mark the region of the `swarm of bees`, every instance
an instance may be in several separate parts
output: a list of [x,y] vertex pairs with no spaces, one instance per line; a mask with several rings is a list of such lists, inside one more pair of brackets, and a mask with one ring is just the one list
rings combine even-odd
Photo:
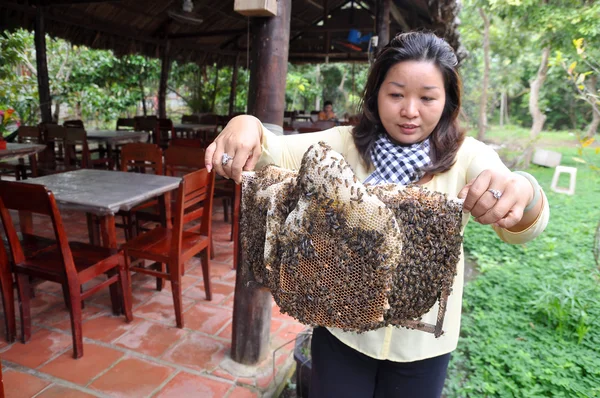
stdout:
[[[415,185],[405,187],[392,184],[367,186],[360,182],[342,156],[320,142],[305,153],[299,171],[291,171],[271,165],[256,172],[248,172],[243,175],[240,229],[243,262],[251,268],[255,281],[269,288],[281,310],[307,325],[335,327],[350,331],[362,332],[389,325],[402,326],[441,335],[447,299],[450,293],[460,255],[462,240],[461,229],[462,203],[437,192],[432,192]],[[431,325],[421,321],[421,317],[429,311],[439,299],[440,304],[436,325]]]

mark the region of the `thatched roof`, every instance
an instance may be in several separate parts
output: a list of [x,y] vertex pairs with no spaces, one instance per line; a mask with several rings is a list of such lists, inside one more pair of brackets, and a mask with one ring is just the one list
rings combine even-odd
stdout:
[[[232,63],[237,55],[245,60],[248,49],[248,18],[235,12],[233,0],[194,0],[193,16],[203,21],[199,24],[187,23],[172,17],[172,11],[180,12],[182,0],[0,0],[0,29],[34,28],[37,2],[42,4],[47,34],[67,40],[75,44],[101,49],[112,49],[118,55],[137,53],[155,57],[159,55],[159,50],[169,39],[172,57],[180,61]],[[354,48],[347,41],[349,29],[357,29],[363,35],[375,32],[375,0],[292,0],[292,10],[289,57],[291,62],[323,62],[327,56],[330,61],[367,60],[367,42],[359,45],[360,49]],[[390,33],[394,33],[416,29],[430,29],[443,36],[457,49],[459,44],[455,21],[458,10],[457,0],[393,0]],[[328,7],[330,18],[323,24],[325,3]],[[325,47],[328,33],[331,46],[328,53]]]

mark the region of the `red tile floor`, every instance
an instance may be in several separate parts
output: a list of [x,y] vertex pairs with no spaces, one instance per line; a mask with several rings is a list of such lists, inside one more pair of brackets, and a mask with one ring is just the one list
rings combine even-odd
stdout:
[[[127,325],[123,318],[111,315],[108,288],[86,301],[83,313],[84,357],[78,360],[72,358],[69,316],[64,304],[60,287],[48,281],[38,286],[33,304],[32,315],[34,328],[31,341],[26,344],[18,342],[9,345],[4,340],[4,330],[0,330],[0,356],[3,367],[6,398],[53,397],[73,398],[78,397],[220,397],[231,398],[273,396],[287,375],[293,362],[292,354],[293,340],[305,327],[279,311],[274,304],[271,328],[271,351],[268,358],[255,367],[236,366],[229,357],[231,341],[233,297],[236,273],[233,269],[233,243],[229,239],[231,225],[224,222],[222,209],[219,205],[214,212],[213,230],[215,241],[215,257],[211,264],[211,279],[213,283],[213,300],[209,302],[205,300],[200,259],[194,258],[187,263],[184,285],[185,329],[176,329],[170,285],[166,285],[162,292],[155,291],[155,279],[139,274],[133,276],[134,312],[135,321]],[[86,241],[87,233],[84,214],[75,212],[62,212],[63,219],[69,239]],[[43,235],[49,235],[49,225],[43,220],[34,218],[34,230]]]

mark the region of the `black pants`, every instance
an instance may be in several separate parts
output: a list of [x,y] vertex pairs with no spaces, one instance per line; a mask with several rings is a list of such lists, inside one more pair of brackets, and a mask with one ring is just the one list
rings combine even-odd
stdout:
[[419,361],[403,363],[384,360],[378,360],[365,355],[342,343],[325,328],[317,327],[313,332],[311,349],[312,363],[310,398],[389,398],[440,398],[443,387],[450,354],[440,356]]

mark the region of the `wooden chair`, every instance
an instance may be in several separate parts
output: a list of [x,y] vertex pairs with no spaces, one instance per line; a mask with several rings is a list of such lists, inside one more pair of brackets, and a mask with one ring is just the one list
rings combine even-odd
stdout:
[[119,131],[133,131],[135,128],[135,119],[131,118],[118,118],[116,125],[116,130]]
[[[214,171],[209,173],[205,168],[184,176],[177,192],[176,205],[174,211],[174,222],[172,228],[158,227],[150,231],[137,236],[123,245],[126,267],[131,271],[140,272],[165,279],[171,281],[177,327],[183,328],[181,279],[184,271],[184,263],[200,252],[207,301],[212,299],[210,277],[210,244]],[[138,266],[130,265],[130,256],[139,259],[148,259],[161,265],[162,272]],[[184,225],[199,220],[200,224],[198,232],[187,230]],[[197,208],[202,203],[201,211]]]
[[183,176],[187,174],[201,169],[205,167],[204,158],[205,152],[203,148],[191,146],[174,146],[172,145],[164,151],[165,174],[169,176]]
[[[41,185],[4,181],[0,181],[0,216],[9,242],[13,265],[13,271],[16,276],[20,307],[22,342],[27,342],[31,335],[30,292],[29,280],[30,276],[61,284],[68,293],[68,304],[70,312],[74,352],[74,358],[80,358],[83,354],[82,317],[82,301],[103,288],[110,286],[113,311],[115,315],[120,315],[122,303],[127,323],[132,321],[132,297],[130,287],[129,275],[126,271],[123,257],[117,250],[76,242],[68,242],[62,221],[53,194]],[[32,212],[50,217],[57,244],[48,248],[40,250],[32,254],[25,254],[8,210]],[[87,283],[105,274],[107,279],[82,292],[81,288]],[[120,303],[120,294],[124,302]]]
[[[14,308],[14,293],[13,278],[11,270],[12,268],[12,261],[9,257],[10,248],[8,240],[3,240],[0,244],[0,285],[2,289],[2,296],[5,322],[6,332],[6,340],[10,343],[14,342],[16,338],[16,324]],[[34,235],[17,233],[25,256],[30,256],[40,251],[56,245],[56,241],[46,238]],[[31,296],[35,296],[33,286],[37,282],[30,277],[30,282],[32,285]],[[63,290],[66,298],[69,291]]]
[[[123,146],[121,153],[121,165],[120,170],[124,172],[151,173],[157,175],[164,175],[163,160],[163,151],[157,145],[148,143],[131,143]],[[143,209],[152,208],[158,209],[158,202],[155,198],[149,201],[141,204],[128,211],[119,211],[117,214],[122,216],[123,224],[116,224],[117,227],[123,227],[125,232],[126,240],[133,238],[139,230],[136,220],[136,213]]]
[[[188,174],[204,168],[204,149],[197,147],[175,146],[171,145],[164,152],[165,170],[165,174],[169,176],[181,177]],[[161,216],[155,208],[146,208],[136,213],[135,221],[137,231],[141,230],[140,222],[161,222]],[[211,235],[211,252],[210,250],[211,259],[214,258],[214,243]],[[159,280],[157,280],[157,289],[161,290],[162,286]],[[217,185],[215,180],[215,190]],[[199,208],[203,206],[196,206]]]
[[84,124],[82,120],[67,120],[63,122],[63,126],[69,128],[78,128],[85,129]]
[[185,147],[204,148],[205,146],[203,140],[198,138],[172,138],[169,143],[169,147],[180,146]]
[[8,255],[4,245],[1,241],[0,244],[0,283],[2,290],[2,296],[5,325],[5,331],[6,341],[10,343],[14,342],[16,338],[16,324],[14,304],[14,298],[13,279]]
[[167,148],[169,144],[169,140],[173,137],[175,137],[175,132],[174,128],[173,123],[170,119],[158,119],[155,128],[153,132],[153,142],[158,145],[163,149]]
[[184,124],[188,123],[193,124],[199,124],[200,122],[200,117],[197,115],[182,115],[181,123]]
[[[21,158],[4,162],[0,162],[0,169],[14,173],[16,180],[20,180],[38,176],[37,159],[37,155],[29,155],[27,161]],[[20,126],[17,131],[17,142],[25,144],[43,144],[41,129],[37,126]]]
[[39,159],[38,166],[39,173],[43,175],[51,174],[65,170],[65,166],[64,162],[65,158],[64,144],[67,134],[67,128],[54,124],[43,124],[44,137],[47,147],[43,159]]
[[133,118],[135,123],[134,130],[137,131],[145,131],[150,133],[154,132],[158,118],[153,115],[151,116],[137,116]]
[[110,170],[114,169],[114,160],[106,156],[99,155],[99,158],[93,158],[87,140],[87,132],[82,128],[67,128],[66,137],[64,140],[65,152],[65,166],[67,170],[79,168],[88,168],[86,169],[100,168]]

